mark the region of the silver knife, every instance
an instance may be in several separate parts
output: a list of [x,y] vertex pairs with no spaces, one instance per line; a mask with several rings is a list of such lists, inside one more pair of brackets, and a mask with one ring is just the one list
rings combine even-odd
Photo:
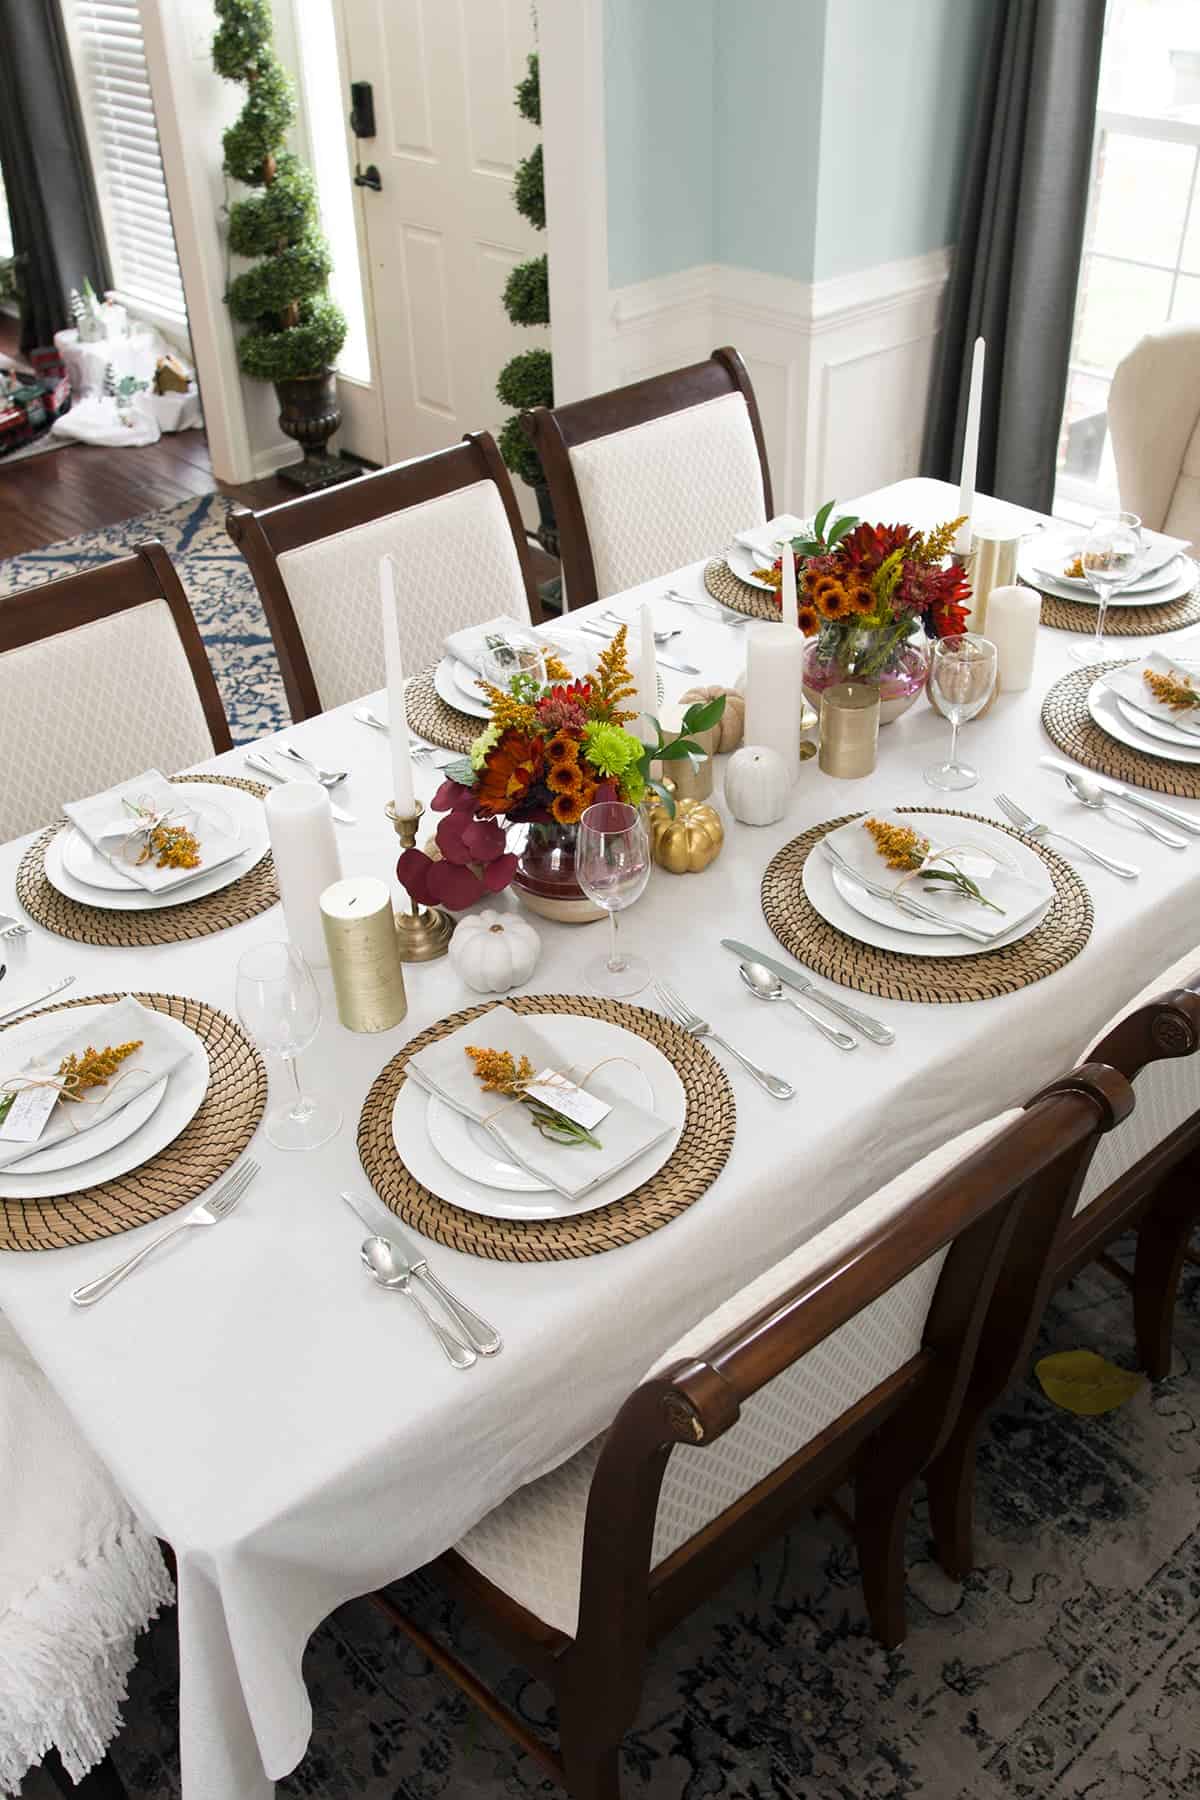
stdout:
[[907,893],[870,881],[824,840],[821,845],[827,858],[874,897],[895,905],[899,910],[943,926],[947,926],[953,931],[981,944],[992,946],[996,937],[962,922],[951,920],[934,908],[924,905]]
[[[400,1250],[411,1271],[436,1297],[447,1314],[474,1350],[485,1357],[497,1354],[503,1348],[501,1336],[489,1323],[453,1295],[429,1268],[422,1250],[406,1237],[392,1218],[388,1223],[387,1238]],[[368,1230],[374,1232],[376,1228],[361,1211],[349,1193],[341,1190],[341,1197]]]
[[[1136,806],[1196,836],[1200,836],[1200,820],[1144,796],[1138,791],[1092,771],[1087,771],[1090,779],[1107,794]],[[1062,775],[1076,773],[1076,766],[1047,755],[1039,758],[1040,766]]]
[[0,1014],[0,1022],[11,1019],[15,1014],[25,1013],[73,985],[76,978],[72,975],[60,979],[44,992]]
[[742,959],[760,963],[787,985],[806,995],[811,1002],[822,1006],[846,1023],[852,1025],[873,1042],[885,1046],[895,1043],[895,1033],[880,1022],[818,989],[806,975],[737,940],[723,938],[721,942],[724,947]]
[[[258,755],[251,753],[244,758],[246,766],[258,773],[280,783],[306,779],[304,777],[288,774],[278,770]],[[340,823],[352,825],[357,823],[356,817],[331,801],[331,810],[333,818]]]
[[[701,673],[700,668],[657,650],[655,661],[678,672],[695,675]],[[611,633],[591,624],[585,623],[579,629],[591,635],[600,637],[611,643]]]

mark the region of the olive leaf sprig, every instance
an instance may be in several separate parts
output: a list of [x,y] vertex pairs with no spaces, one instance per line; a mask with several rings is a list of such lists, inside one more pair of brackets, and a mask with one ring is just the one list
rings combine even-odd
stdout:
[[657,742],[645,746],[637,766],[647,787],[659,796],[669,816],[675,817],[675,797],[662,780],[652,778],[650,771],[652,763],[688,760],[695,771],[707,757],[707,752],[690,735],[707,732],[720,721],[725,711],[726,695],[720,694],[708,700],[693,702],[682,715],[680,733],[669,741],[665,740],[659,720],[652,715],[646,715],[655,732]]

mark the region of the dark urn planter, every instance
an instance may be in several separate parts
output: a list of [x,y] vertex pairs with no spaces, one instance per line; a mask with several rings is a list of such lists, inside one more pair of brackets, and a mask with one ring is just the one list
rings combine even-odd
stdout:
[[557,558],[560,553],[558,528],[548,485],[544,480],[533,485],[533,491],[537,502],[539,515],[539,528],[536,534],[537,540],[548,555]]
[[274,384],[280,403],[279,424],[284,434],[295,440],[304,450],[303,461],[281,468],[278,473],[280,479],[306,492],[318,490],[354,478],[363,472],[359,465],[340,455],[331,455],[325,445],[341,424],[335,373],[330,369],[321,374],[278,381]]

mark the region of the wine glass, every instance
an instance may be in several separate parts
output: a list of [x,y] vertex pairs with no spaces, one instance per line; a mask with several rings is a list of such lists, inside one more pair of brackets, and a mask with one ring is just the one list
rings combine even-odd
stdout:
[[940,708],[952,724],[952,736],[949,761],[926,768],[923,779],[931,786],[946,791],[964,790],[977,784],[979,776],[977,769],[957,761],[957,740],[961,723],[976,716],[990,700],[997,677],[997,653],[994,643],[976,633],[967,632],[935,640],[928,679]]
[[264,1127],[269,1142],[284,1150],[314,1149],[340,1131],[343,1113],[334,1103],[311,1099],[302,1092],[296,1057],[314,1041],[321,1020],[321,1000],[310,970],[301,952],[288,942],[270,942],[246,951],[238,962],[236,976],[236,1010],[242,1025],[263,1050],[277,1054],[291,1069],[295,1090],[295,1100],[283,1103],[267,1116]]
[[1086,642],[1071,645],[1069,653],[1075,661],[1086,665],[1104,661],[1106,653],[1103,633],[1108,606],[1113,597],[1136,576],[1143,549],[1140,517],[1128,512],[1099,515],[1088,533],[1081,555],[1084,576],[1098,597],[1097,620],[1094,636]]
[[584,810],[578,828],[576,847],[576,879],[586,895],[610,917],[610,945],[608,954],[596,957],[585,966],[585,975],[595,991],[609,998],[622,998],[638,992],[649,982],[651,970],[643,958],[622,954],[618,946],[616,913],[632,905],[642,894],[648,882],[651,865],[649,839],[644,818],[636,807],[620,801],[599,801]]
[[481,680],[506,694],[514,692],[516,682],[522,695],[532,691],[540,691],[546,684],[545,646],[532,636],[517,629],[512,632],[491,634],[486,639],[480,657]]

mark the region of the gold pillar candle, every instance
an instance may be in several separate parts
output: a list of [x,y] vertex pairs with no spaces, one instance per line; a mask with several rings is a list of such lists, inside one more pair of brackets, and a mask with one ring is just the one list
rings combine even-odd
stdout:
[[824,772],[837,777],[854,778],[867,775],[875,769],[880,713],[879,688],[871,683],[848,681],[828,686],[821,696],[819,766]]
[[968,574],[972,589],[972,597],[968,611],[968,630],[985,634],[989,600],[994,588],[1012,586],[1016,581],[1018,553],[1021,541],[1021,536],[978,533],[973,538],[971,553],[973,565]]
[[[676,798],[700,801],[708,799],[713,790],[713,763],[720,731],[719,723],[705,732],[685,734],[706,753],[706,758],[696,769],[687,758],[656,763],[657,779],[669,779],[674,786]],[[662,709],[660,719],[664,740],[668,743],[684,735],[682,728],[683,706],[677,705]]]
[[321,919],[335,991],[339,1021],[348,1029],[361,1033],[388,1030],[406,1017],[407,1005],[403,972],[388,885],[371,876],[355,876],[335,882],[323,891],[320,901]]

